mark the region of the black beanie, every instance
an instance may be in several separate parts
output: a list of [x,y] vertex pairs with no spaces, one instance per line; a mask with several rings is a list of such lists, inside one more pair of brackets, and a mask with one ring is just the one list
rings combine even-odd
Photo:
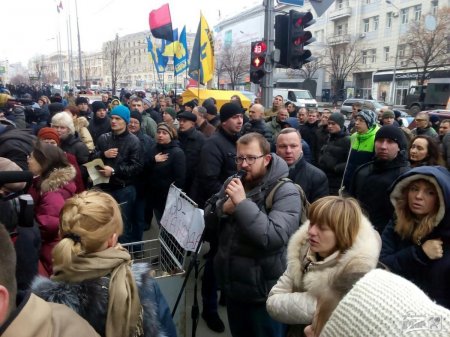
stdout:
[[339,125],[341,129],[343,129],[345,122],[345,118],[343,114],[339,112],[335,112],[331,114],[329,118],[329,121],[332,121]]
[[224,122],[235,115],[240,114],[242,114],[242,110],[237,104],[231,103],[225,103],[220,109],[220,121],[223,122]]
[[140,124],[142,124],[142,116],[140,112],[136,110],[134,110],[130,112],[130,118],[133,118],[139,121]]
[[208,115],[209,114],[215,116],[217,115],[217,107],[215,105],[209,104],[207,105],[202,106],[206,109]]
[[88,99],[86,97],[80,96],[81,97],[77,97],[75,104],[77,105],[82,104],[89,104]]
[[95,113],[99,110],[102,109],[106,110],[106,107],[104,103],[100,101],[94,101],[92,104],[92,109],[93,113]]
[[395,141],[399,146],[400,150],[405,150],[407,146],[407,143],[406,138],[403,132],[399,127],[392,125],[385,125],[380,128],[377,132],[375,136],[375,141],[379,139],[389,139]]

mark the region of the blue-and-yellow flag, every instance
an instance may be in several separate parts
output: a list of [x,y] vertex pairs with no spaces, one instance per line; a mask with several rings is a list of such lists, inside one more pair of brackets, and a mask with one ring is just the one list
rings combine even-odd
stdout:
[[189,75],[194,79],[202,84],[206,83],[213,78],[215,62],[214,53],[214,46],[213,35],[202,13],[201,16],[198,28],[193,47],[189,70]]
[[152,42],[150,37],[147,37],[148,51],[150,54],[151,61],[154,63],[157,73],[163,73],[165,70],[165,65],[162,65],[160,61],[159,62],[158,52],[155,46]]
[[175,75],[178,75],[187,69],[189,57],[187,45],[186,30],[186,26],[184,26],[179,38],[179,42],[177,48],[175,49],[174,56],[174,61]]

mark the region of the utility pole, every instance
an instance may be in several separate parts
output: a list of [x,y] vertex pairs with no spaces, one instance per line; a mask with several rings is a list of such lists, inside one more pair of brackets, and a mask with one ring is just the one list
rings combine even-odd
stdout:
[[77,0],[75,0],[76,12],[77,28],[78,46],[78,52],[79,70],[79,84],[81,87],[82,83],[82,67],[81,48],[80,35],[79,28],[78,13]]
[[271,107],[273,96],[273,67],[274,37],[274,0],[264,0],[265,11],[264,28],[264,40],[266,44],[267,48],[267,57],[269,62],[265,62],[264,69],[266,73],[263,79],[262,88],[262,93],[263,105],[267,108]]

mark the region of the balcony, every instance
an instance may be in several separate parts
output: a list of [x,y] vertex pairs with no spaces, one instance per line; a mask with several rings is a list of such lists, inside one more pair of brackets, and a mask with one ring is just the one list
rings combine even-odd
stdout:
[[352,12],[352,8],[350,7],[342,7],[344,8],[337,9],[331,12],[330,11],[329,18],[331,21],[336,20],[351,16]]
[[328,44],[331,45],[347,44],[351,42],[351,38],[350,34],[344,34],[340,35],[336,35],[328,37],[327,40]]

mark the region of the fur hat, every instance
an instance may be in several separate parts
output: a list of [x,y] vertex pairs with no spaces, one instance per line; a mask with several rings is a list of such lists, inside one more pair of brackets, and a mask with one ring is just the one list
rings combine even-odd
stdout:
[[115,115],[121,118],[122,119],[128,124],[130,119],[130,111],[127,107],[123,105],[118,105],[120,106],[116,106],[111,112],[111,116]]
[[70,131],[70,134],[75,134],[75,128],[72,116],[71,116],[70,112],[59,112],[52,117],[51,123],[52,127],[59,126],[67,127]]
[[194,122],[196,122],[197,118],[197,116],[191,112],[185,111],[178,114],[177,119],[185,119]]
[[[22,171],[22,169],[14,162],[7,158],[1,157],[0,158],[0,172],[9,171]],[[8,183],[3,185],[4,187],[10,191],[15,192],[19,191],[25,188],[26,184],[25,182],[20,182],[16,183]]]
[[409,336],[413,337],[430,336],[446,336],[450,330],[450,311],[432,301],[424,292],[411,282],[393,273],[379,269],[374,269],[362,277],[343,298],[333,312],[320,333],[320,337],[343,336]]
[[395,115],[393,111],[391,110],[387,110],[383,112],[382,115],[382,119],[387,118],[395,118]]
[[375,136],[375,141],[383,138],[392,140],[396,142],[401,150],[405,150],[407,146],[407,141],[405,136],[403,132],[399,127],[392,125],[383,125],[377,132]]
[[177,134],[176,129],[171,126],[168,124],[164,122],[158,124],[157,129],[158,130],[160,129],[166,131],[170,136],[172,140],[175,139],[177,139]]
[[39,129],[38,135],[37,135],[39,139],[45,140],[50,139],[54,140],[57,144],[59,147],[60,143],[60,138],[58,134],[54,128],[46,127]]
[[358,116],[361,117],[365,121],[369,129],[373,127],[376,124],[377,120],[377,116],[375,112],[371,110],[367,109],[362,109],[364,110],[360,110],[356,116],[357,118]]
[[130,115],[130,119],[132,118],[138,120],[141,125],[142,123],[142,117],[141,113],[138,112],[140,111],[134,110],[132,111],[131,111]]
[[89,102],[87,98],[82,96],[79,97],[78,96],[75,102],[75,105],[84,104],[89,104]]
[[164,111],[170,115],[174,120],[177,118],[177,115],[174,109],[173,108],[167,107]]
[[221,107],[220,112],[220,119],[221,123],[225,122],[226,121],[232,117],[238,114],[242,114],[242,110],[239,106],[239,105],[232,103],[226,103]]
[[92,104],[92,109],[93,113],[95,113],[99,110],[102,109],[106,110],[106,105],[101,101],[94,101]]
[[329,118],[329,121],[332,121],[339,125],[341,129],[343,129],[345,122],[345,118],[343,114],[339,112],[335,112],[331,114]]

